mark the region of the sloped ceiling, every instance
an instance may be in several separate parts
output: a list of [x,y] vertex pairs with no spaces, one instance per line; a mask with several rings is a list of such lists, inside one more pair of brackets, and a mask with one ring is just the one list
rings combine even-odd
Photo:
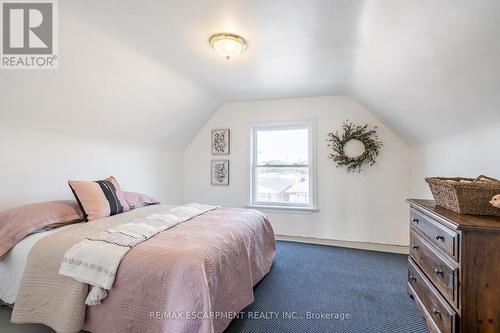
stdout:
[[[56,71],[1,71],[0,125],[17,126],[132,141],[165,143],[182,147],[188,142],[221,104],[228,101],[283,98],[322,95],[349,94],[360,101],[410,143],[416,143],[500,119],[497,107],[500,103],[500,38],[500,2],[493,0],[366,0],[252,0],[175,0],[87,0],[83,1],[59,1],[59,26],[60,66]],[[247,38],[250,47],[241,57],[227,62],[209,48],[208,39],[211,34],[224,31],[235,32]]]
[[423,142],[500,121],[500,1],[492,0],[439,0],[367,0],[360,20],[359,43],[350,87],[352,95],[388,124],[409,142]]

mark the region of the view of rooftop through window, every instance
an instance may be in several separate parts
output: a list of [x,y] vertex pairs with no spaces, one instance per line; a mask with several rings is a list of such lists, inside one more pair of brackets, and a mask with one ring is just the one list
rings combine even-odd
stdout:
[[289,126],[255,129],[255,153],[256,162],[254,166],[254,194],[255,192],[254,200],[258,203],[294,205],[301,206],[309,206],[311,202],[309,180],[310,176],[309,155],[309,125],[301,126]]

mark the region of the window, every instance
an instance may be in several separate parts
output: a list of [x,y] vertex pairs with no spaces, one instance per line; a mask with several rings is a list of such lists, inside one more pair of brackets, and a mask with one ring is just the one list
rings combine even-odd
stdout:
[[315,192],[314,143],[313,122],[308,122],[289,124],[256,126],[252,128],[252,181],[251,206],[266,206],[292,208],[303,208],[308,209],[315,208]]

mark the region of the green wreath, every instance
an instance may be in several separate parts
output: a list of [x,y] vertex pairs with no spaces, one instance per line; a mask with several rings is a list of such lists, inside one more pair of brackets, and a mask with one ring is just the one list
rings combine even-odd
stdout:
[[[379,154],[383,144],[379,139],[376,132],[376,127],[373,129],[368,129],[367,123],[363,126],[357,125],[353,125],[351,121],[346,120],[342,126],[343,133],[340,135],[338,131],[328,133],[328,146],[334,151],[329,154],[329,158],[333,159],[336,163],[338,167],[346,167],[348,172],[360,172],[362,167],[365,163],[372,166],[376,163],[376,159]],[[365,150],[362,154],[356,157],[351,157],[347,156],[344,150],[344,146],[351,140],[358,140],[363,143]]]

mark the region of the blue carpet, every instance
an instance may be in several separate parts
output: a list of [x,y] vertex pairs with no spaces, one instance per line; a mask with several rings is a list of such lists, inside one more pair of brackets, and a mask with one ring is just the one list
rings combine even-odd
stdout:
[[[276,258],[271,271],[255,288],[255,301],[243,310],[241,317],[232,321],[225,333],[259,333],[263,332],[276,333],[319,333],[323,332],[336,333],[428,333],[426,323],[416,310],[414,302],[406,294],[407,264],[407,256],[403,255],[326,246],[278,241]],[[323,318],[308,317],[308,311],[316,316],[323,314]]]

